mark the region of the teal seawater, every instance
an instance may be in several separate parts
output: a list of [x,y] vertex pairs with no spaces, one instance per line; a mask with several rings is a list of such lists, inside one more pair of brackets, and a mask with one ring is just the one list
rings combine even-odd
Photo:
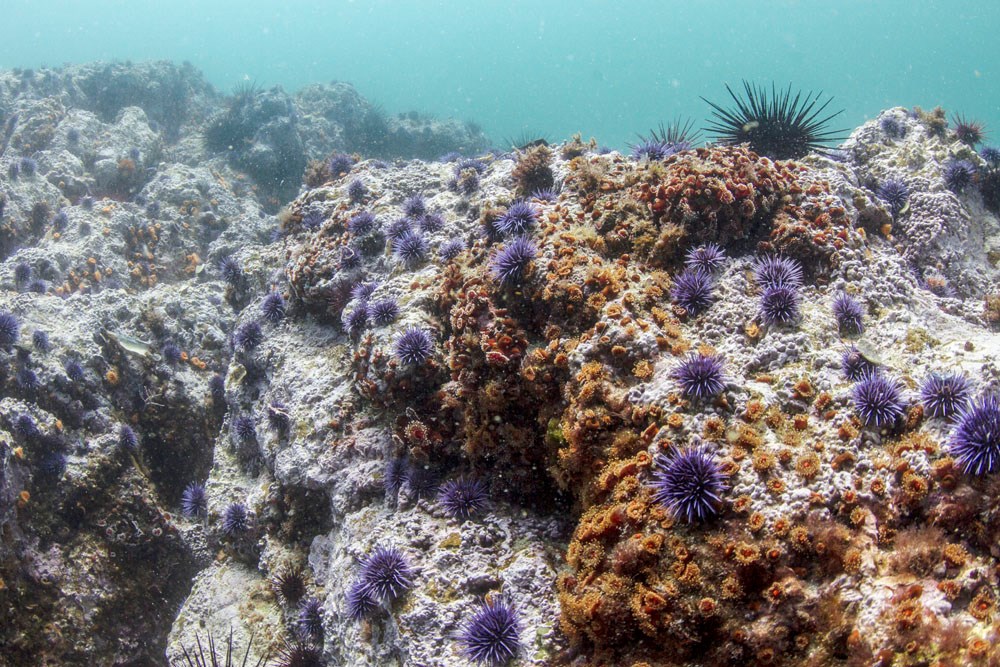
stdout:
[[5,0],[0,11],[0,67],[33,67],[100,60],[169,59],[194,63],[222,91],[245,79],[293,91],[313,81],[346,80],[391,112],[416,110],[477,121],[497,142],[526,130],[560,140],[577,131],[619,148],[647,129],[678,115],[701,121],[709,114],[699,96],[726,101],[725,82],[787,83],[832,94],[844,112],[835,124],[850,129],[889,106],[938,106],[985,121],[996,144],[1000,138],[1000,1],[786,0],[743,2],[716,0],[606,2],[601,0],[485,2],[402,0],[344,1],[194,0]]

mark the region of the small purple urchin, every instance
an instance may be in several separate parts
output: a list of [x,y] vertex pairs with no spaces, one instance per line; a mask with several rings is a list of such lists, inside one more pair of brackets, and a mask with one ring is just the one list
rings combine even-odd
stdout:
[[354,161],[352,157],[348,155],[339,153],[335,153],[329,160],[327,164],[330,174],[335,178],[343,174],[350,172],[354,165]]
[[49,352],[51,349],[51,343],[47,332],[40,330],[34,330],[32,333],[32,343],[34,348],[40,352],[45,353]]
[[976,168],[969,160],[953,160],[945,165],[944,169],[942,174],[947,188],[952,191],[958,193],[971,184],[976,174]]
[[411,230],[404,233],[393,241],[393,251],[395,256],[408,267],[413,267],[419,264],[427,258],[428,246],[426,239],[420,234]]
[[798,262],[790,258],[779,256],[767,256],[758,260],[753,267],[755,281],[764,289],[781,285],[792,287],[799,287],[802,283],[802,269]]
[[438,502],[448,515],[459,520],[466,520],[479,513],[485,508],[488,498],[486,486],[482,481],[477,479],[460,478],[448,481],[441,485],[438,495]]
[[667,141],[654,138],[650,138],[642,137],[640,142],[631,147],[631,155],[634,160],[639,161],[644,159],[650,161],[663,160],[676,152]]
[[368,190],[364,183],[360,179],[354,178],[348,186],[347,191],[349,199],[354,203],[360,203],[367,194]]
[[968,379],[963,375],[956,373],[942,375],[933,372],[923,382],[920,389],[921,401],[927,414],[931,417],[949,419],[959,414],[968,404],[971,397],[972,387]]
[[371,615],[379,608],[378,602],[373,596],[362,579],[356,579],[349,588],[346,596],[347,610],[349,617],[354,620],[358,620]]
[[843,350],[841,357],[841,369],[846,379],[853,381],[857,381],[867,373],[876,371],[877,367],[876,364],[867,359],[857,347],[853,344]]
[[299,609],[299,613],[297,623],[300,634],[305,637],[319,640],[323,635],[323,625],[322,618],[323,608],[319,600],[311,597],[303,601]]
[[863,317],[864,313],[863,308],[860,303],[851,296],[844,292],[840,292],[834,299],[832,309],[834,315],[837,321],[839,330],[852,335],[856,335],[863,332]]
[[856,412],[865,424],[880,428],[892,425],[905,414],[906,404],[902,395],[902,385],[895,378],[889,378],[876,370],[864,372],[852,389],[852,398]]
[[463,239],[459,238],[452,238],[442,243],[438,249],[438,256],[443,261],[449,261],[453,259],[466,249],[466,245]]
[[356,236],[365,236],[375,229],[377,222],[376,218],[371,212],[363,211],[356,214],[349,219],[347,223],[347,228],[350,233]]
[[689,250],[686,255],[685,260],[685,266],[694,269],[700,269],[707,273],[712,273],[722,266],[726,258],[724,251],[718,244],[710,243]]
[[981,475],[994,472],[1000,467],[1000,401],[995,394],[985,394],[960,413],[957,423],[949,439],[949,451],[961,466],[965,474]]
[[493,223],[496,232],[502,235],[521,235],[526,233],[530,227],[536,223],[539,215],[538,211],[530,202],[516,201],[510,205],[505,213]]
[[239,502],[235,502],[228,505],[223,514],[221,522],[221,527],[224,533],[229,536],[236,536],[244,533],[248,531],[250,527],[250,514],[245,504]]
[[356,307],[346,315],[345,326],[349,333],[356,334],[362,331],[368,325],[369,317],[367,306],[363,304]]
[[656,457],[652,485],[654,500],[669,510],[674,517],[690,523],[705,521],[717,514],[725,486],[725,476],[720,465],[711,452],[699,445],[681,450],[673,449],[669,454]]
[[8,347],[16,343],[18,339],[20,330],[20,323],[16,316],[5,310],[0,312],[0,346]]
[[520,622],[515,608],[500,595],[483,601],[463,628],[458,638],[463,645],[463,653],[472,662],[490,667],[498,667],[507,663],[516,656],[520,649]]
[[261,304],[261,312],[264,319],[272,323],[276,323],[282,320],[286,313],[286,303],[283,296],[277,292],[270,292],[263,300]]
[[287,431],[291,423],[291,415],[289,410],[286,405],[278,401],[274,401],[267,407],[267,418],[271,429],[279,432],[283,432]]
[[118,442],[119,446],[130,452],[135,452],[139,445],[139,438],[135,431],[128,425],[122,425],[120,428]]
[[800,311],[800,294],[795,286],[783,284],[766,287],[761,297],[759,311],[761,319],[766,325],[785,324],[798,318]]
[[980,157],[992,167],[1000,167],[1000,148],[992,146],[986,146],[979,150]]
[[445,222],[444,216],[438,212],[429,212],[419,221],[419,226],[422,231],[426,233],[433,233],[443,229]]
[[233,334],[233,342],[235,347],[242,351],[246,352],[251,351],[258,347],[264,340],[264,334],[258,321],[250,321],[239,326]]
[[412,232],[412,223],[406,218],[401,218],[391,222],[385,232],[386,237],[392,242],[394,242],[405,234]]
[[191,482],[185,489],[182,494],[181,501],[181,510],[184,515],[189,517],[204,516],[207,512],[207,492],[204,485],[196,482]]
[[495,254],[490,264],[491,273],[495,279],[505,286],[515,285],[521,282],[530,263],[537,256],[537,249],[533,242],[525,236],[518,236],[511,241],[502,249]]
[[370,304],[367,306],[367,313],[368,317],[375,326],[385,326],[396,320],[400,313],[400,309],[397,301],[392,298],[386,298]]
[[253,417],[246,415],[242,415],[234,419],[233,430],[239,441],[247,443],[252,442],[256,439],[256,427]]
[[717,355],[692,353],[672,371],[671,376],[677,382],[686,398],[705,400],[719,395],[725,389],[725,380],[723,372],[724,364],[723,359]]
[[356,283],[351,290],[351,298],[365,303],[372,295],[378,287],[380,283],[374,281]]
[[434,348],[432,338],[428,332],[418,327],[407,327],[396,341],[394,347],[395,357],[403,364],[420,365],[427,361],[433,353]]
[[700,268],[688,268],[675,277],[671,290],[671,299],[692,316],[697,315],[708,308],[713,300],[713,284],[711,276],[705,271]]
[[909,194],[909,189],[901,179],[891,178],[884,182],[877,188],[876,193],[877,197],[885,203],[889,210],[893,218],[896,218],[904,208],[908,200]]
[[220,275],[224,281],[232,286],[236,286],[240,284],[244,277],[242,268],[237,260],[229,254],[221,258],[218,262],[218,267]]
[[415,574],[401,550],[391,546],[377,545],[363,561],[360,570],[360,579],[373,599],[385,602],[391,602],[399,597],[407,590],[412,587]]
[[383,480],[383,485],[387,496],[395,496],[399,491],[403,483],[407,479],[408,461],[403,457],[395,457],[387,463]]
[[405,199],[402,206],[404,214],[407,218],[417,220],[426,215],[428,210],[424,197],[419,194],[415,194]]

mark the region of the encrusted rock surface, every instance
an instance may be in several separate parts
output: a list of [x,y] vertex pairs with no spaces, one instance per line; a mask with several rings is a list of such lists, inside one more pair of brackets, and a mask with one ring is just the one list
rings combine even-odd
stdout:
[[[961,370],[979,393],[1000,390],[1000,344],[989,304],[997,290],[1000,225],[980,187],[948,191],[941,172],[953,158],[989,167],[929,114],[892,109],[856,130],[838,151],[793,162],[773,162],[742,147],[700,147],[657,162],[639,161],[580,142],[483,155],[485,140],[474,126],[410,114],[388,119],[346,83],[316,84],[294,94],[246,86],[224,102],[192,69],[159,62],[0,73],[4,149],[0,155],[0,309],[20,321],[17,341],[0,349],[0,638],[3,664],[174,664],[207,636],[256,657],[277,655],[301,639],[332,665],[467,665],[461,634],[477,607],[503,597],[520,618],[517,665],[830,664],[988,664],[996,626],[997,480],[963,474],[948,452],[951,423],[924,415],[917,388],[931,371]],[[651,486],[660,455],[699,443],[726,474],[724,497],[713,520],[689,525],[653,500]],[[905,417],[886,429],[865,426],[855,409],[840,357],[852,343],[904,385]],[[805,276],[798,317],[784,324],[763,324],[754,262],[772,252],[800,261]],[[397,599],[354,614],[350,605],[365,560],[380,546],[400,550],[413,572]],[[728,256],[713,277],[713,304],[695,317],[671,301],[671,286],[689,249],[718,242]],[[694,350],[723,356],[725,389],[707,401],[683,396],[676,368]],[[485,510],[467,518],[450,516],[436,496],[441,481],[478,479],[489,497]],[[523,197],[536,216],[522,225],[534,255],[512,275],[500,270],[514,241],[501,218]],[[863,336],[841,336],[831,310],[841,292],[853,294],[865,309]],[[893,217],[877,190],[891,176],[909,186],[909,204]],[[401,355],[397,344],[410,327],[427,332],[427,357]],[[322,633],[301,632],[299,604],[319,601]],[[183,496],[193,482],[206,485],[206,512],[193,512]],[[301,570],[305,590],[289,599],[279,580]],[[381,301],[398,307],[382,323],[369,316]],[[358,153],[332,171],[324,162],[334,152]],[[234,502],[247,508],[246,523],[230,520]]]

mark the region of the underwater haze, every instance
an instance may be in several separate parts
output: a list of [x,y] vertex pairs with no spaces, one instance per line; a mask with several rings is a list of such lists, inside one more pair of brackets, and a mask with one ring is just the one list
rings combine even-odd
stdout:
[[823,1],[737,2],[717,0],[689,2],[643,0],[625,3],[580,0],[572,2],[347,1],[285,3],[221,0],[47,2],[6,0],[0,30],[0,68],[33,67],[104,60],[168,60],[192,62],[221,91],[248,79],[264,86],[280,85],[290,92],[310,83],[338,80],[353,83],[362,94],[393,112],[414,110],[475,121],[496,141],[528,132],[559,140],[577,131],[619,148],[661,121],[690,116],[701,124],[709,108],[699,97],[728,103],[724,83],[737,84],[743,79],[824,92],[836,98],[830,108],[844,108],[835,126],[851,129],[888,106],[937,106],[984,121],[988,129],[1000,128],[999,47],[1000,2]]

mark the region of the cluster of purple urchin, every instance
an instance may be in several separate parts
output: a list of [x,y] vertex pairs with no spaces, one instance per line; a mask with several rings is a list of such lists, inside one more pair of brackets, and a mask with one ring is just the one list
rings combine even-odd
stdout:
[[713,275],[724,263],[725,255],[721,247],[715,244],[709,244],[690,249],[685,260],[685,269],[674,280],[671,290],[671,300],[691,315],[698,315],[709,307],[713,300],[714,279]]
[[801,297],[800,290],[802,286],[802,268],[796,261],[790,258],[777,256],[768,256],[758,260],[754,266],[754,276],[757,283],[763,290],[759,306],[759,315],[762,322],[767,325],[785,324],[793,321],[799,317]]

